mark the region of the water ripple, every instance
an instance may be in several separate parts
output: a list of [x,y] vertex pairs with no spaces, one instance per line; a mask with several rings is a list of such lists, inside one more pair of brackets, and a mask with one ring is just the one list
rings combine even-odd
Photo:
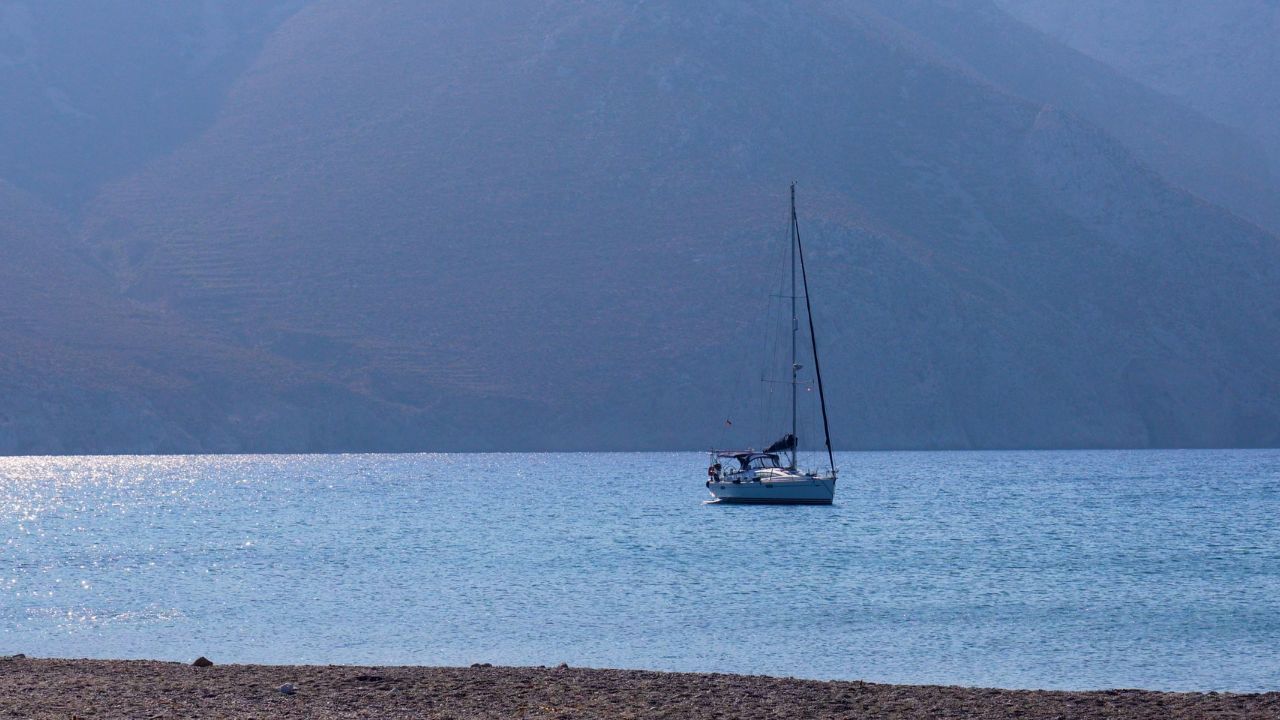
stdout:
[[203,654],[224,662],[573,664],[1020,687],[1115,687],[1256,690],[1280,686],[1280,451],[1158,452],[846,453],[838,504],[824,509],[703,506],[701,454],[635,454],[0,458],[0,654],[186,659]]

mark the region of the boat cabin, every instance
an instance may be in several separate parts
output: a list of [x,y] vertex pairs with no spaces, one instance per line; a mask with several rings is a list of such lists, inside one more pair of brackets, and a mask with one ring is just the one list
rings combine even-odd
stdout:
[[781,468],[780,457],[777,453],[765,453],[749,451],[722,451],[717,453],[717,465],[721,459],[732,459],[738,462],[739,468],[729,468],[728,473],[748,473],[759,470]]

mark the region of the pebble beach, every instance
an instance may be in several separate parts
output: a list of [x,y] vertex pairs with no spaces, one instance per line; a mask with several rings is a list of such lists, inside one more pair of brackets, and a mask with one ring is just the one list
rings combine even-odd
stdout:
[[0,659],[0,718],[450,718],[458,720],[477,718],[685,718],[689,719],[816,718],[988,718],[993,719],[1178,718],[1280,718],[1280,692],[1254,694],[1157,692],[1138,690],[1071,692],[886,685],[851,681],[828,682],[754,676],[549,667],[378,667],[191,664],[147,661],[38,659],[18,656]]

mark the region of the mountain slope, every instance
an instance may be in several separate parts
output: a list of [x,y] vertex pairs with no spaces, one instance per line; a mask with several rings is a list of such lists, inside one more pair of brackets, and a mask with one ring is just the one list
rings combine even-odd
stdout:
[[[1270,362],[1280,349],[1276,238],[1171,184],[1105,133],[965,63],[913,14],[888,13],[880,3],[559,3],[355,3],[336,0],[311,4],[286,20],[237,84],[208,132],[132,177],[106,186],[85,212],[84,247],[110,271],[129,302],[172,310],[191,326],[308,369],[371,402],[426,419],[387,436],[423,447],[690,447],[711,443],[726,414],[725,380],[757,346],[751,328],[774,269],[760,263],[785,227],[785,183],[799,179],[839,445],[865,447],[1252,445],[1279,442],[1280,390]],[[383,438],[337,438],[341,446],[384,447]]]
[[213,120],[227,87],[244,71],[269,33],[303,4],[303,0],[205,0],[199,3],[156,3],[143,0],[40,2],[9,0],[0,5],[0,138],[0,177],[66,212],[73,213],[107,180],[133,172],[197,135]]
[[[1267,161],[1265,141],[1199,105],[1187,106],[1117,71],[1105,63],[1042,37],[989,0],[868,0],[882,12],[906,24],[963,66],[994,85],[1032,101],[1053,105],[1081,117],[1112,134],[1148,164],[1176,184],[1273,231],[1280,232],[1280,176]],[[1248,47],[1266,47],[1268,42],[1258,37]]]
[[433,429],[432,420],[398,406],[374,401],[336,383],[324,375],[274,354],[251,350],[210,329],[199,330],[162,307],[144,305],[118,296],[109,277],[81,256],[57,212],[10,185],[0,182],[0,244],[6,261],[0,264],[0,453],[80,453],[304,450],[322,451],[366,446],[375,441],[385,448],[408,449]]
[[1280,174],[1280,71],[1280,4],[1272,0],[1228,0],[1212,3],[1170,3],[1147,0],[1113,3],[1090,0],[1067,2],[1060,0],[997,0],[1003,7],[1021,19],[1090,56],[1117,67],[1130,76],[1197,109],[1206,116],[1246,132],[1265,148],[1270,158],[1273,176]]

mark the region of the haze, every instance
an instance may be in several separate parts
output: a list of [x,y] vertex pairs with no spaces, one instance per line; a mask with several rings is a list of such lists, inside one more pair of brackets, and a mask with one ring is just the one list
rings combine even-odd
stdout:
[[843,448],[922,448],[1275,446],[1280,443],[1280,52],[1280,4],[1259,0],[1207,4],[1046,0],[831,0],[696,2],[225,0],[185,3],[3,0],[0,19],[0,453],[634,449],[703,449],[716,440],[742,359],[758,353],[755,331],[774,269],[765,262],[786,232],[788,183],[797,180],[836,446]]

